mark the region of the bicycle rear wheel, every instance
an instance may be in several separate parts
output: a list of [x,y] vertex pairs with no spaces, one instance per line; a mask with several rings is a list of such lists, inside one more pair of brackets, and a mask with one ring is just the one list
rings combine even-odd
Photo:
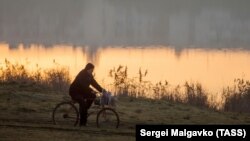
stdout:
[[78,122],[79,118],[79,114],[78,110],[75,105],[70,102],[64,102],[60,103],[54,108],[52,118],[54,124],[57,125],[68,125],[72,126],[72,125],[76,126]]
[[118,115],[116,111],[110,108],[103,108],[102,110],[98,112],[96,120],[97,126],[97,127],[102,128],[118,128],[119,126],[120,120]]

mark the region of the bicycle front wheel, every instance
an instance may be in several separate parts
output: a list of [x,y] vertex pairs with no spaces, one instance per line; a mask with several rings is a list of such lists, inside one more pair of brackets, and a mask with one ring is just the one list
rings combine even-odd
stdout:
[[102,110],[98,112],[96,120],[97,126],[97,127],[102,128],[118,128],[119,126],[120,120],[118,115],[116,111],[110,108],[103,108]]
[[52,118],[54,124],[59,125],[67,125],[72,126],[72,125],[76,126],[78,122],[79,118],[79,113],[77,109],[74,104],[73,104],[70,102],[63,102],[61,103],[60,103],[54,108]]

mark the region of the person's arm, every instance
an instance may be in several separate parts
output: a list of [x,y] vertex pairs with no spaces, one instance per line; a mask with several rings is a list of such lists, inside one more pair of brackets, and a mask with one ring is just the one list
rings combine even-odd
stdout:
[[95,88],[100,92],[102,92],[104,89],[98,84],[96,80],[92,77],[91,85]]

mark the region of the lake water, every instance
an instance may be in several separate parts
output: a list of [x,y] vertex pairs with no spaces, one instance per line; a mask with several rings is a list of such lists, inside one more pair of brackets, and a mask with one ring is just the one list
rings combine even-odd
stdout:
[[232,86],[235,78],[242,78],[250,80],[250,51],[245,49],[212,49],[190,48],[175,50],[174,48],[165,46],[146,46],[142,47],[134,46],[127,46],[123,47],[115,46],[108,46],[95,48],[87,46],[53,45],[53,46],[31,45],[27,47],[21,44],[16,47],[11,47],[7,44],[2,43],[0,46],[0,65],[4,65],[4,60],[7,59],[13,63],[18,62],[18,63],[25,64],[28,69],[33,70],[37,64],[42,68],[48,68],[55,67],[55,62],[61,66],[68,68],[73,79],[79,71],[84,68],[85,64],[88,62],[94,63],[96,67],[95,74],[96,79],[103,85],[111,83],[111,79],[108,75],[111,68],[117,68],[119,65],[128,66],[128,77],[138,77],[138,74],[140,67],[143,71],[148,70],[148,75],[143,79],[155,83],[167,80],[171,86],[184,85],[186,81],[195,83],[199,81],[207,91],[215,94],[221,92],[223,87]]

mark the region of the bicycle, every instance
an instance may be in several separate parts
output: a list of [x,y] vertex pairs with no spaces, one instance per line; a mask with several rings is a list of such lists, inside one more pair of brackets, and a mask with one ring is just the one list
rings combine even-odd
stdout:
[[[97,96],[94,100],[94,106],[91,106],[91,107],[87,116],[88,120],[88,125],[89,125],[95,122],[97,127],[100,128],[100,127],[107,128],[117,128],[119,127],[120,119],[118,114],[113,107],[108,104],[104,104],[101,102],[102,98],[100,92],[98,96],[98,93]],[[70,100],[66,100],[68,101],[61,102],[56,105],[54,109],[53,108],[52,120],[55,125],[72,125],[76,126],[78,124],[80,116],[79,111],[75,104],[77,103],[77,102]],[[94,113],[96,113],[96,118],[94,117]]]

